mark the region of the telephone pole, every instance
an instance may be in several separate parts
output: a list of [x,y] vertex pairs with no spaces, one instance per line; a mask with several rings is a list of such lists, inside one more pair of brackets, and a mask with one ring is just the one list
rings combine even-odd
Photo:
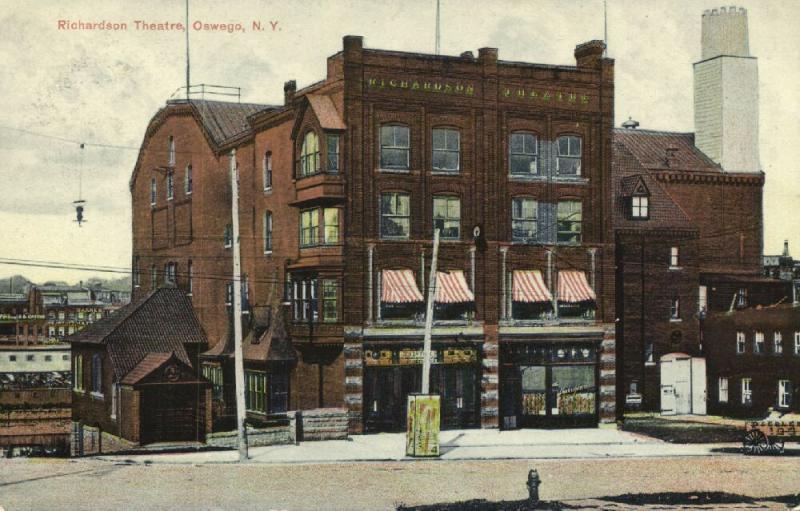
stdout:
[[424,334],[422,380],[421,394],[429,394],[430,386],[431,348],[431,343],[434,308],[436,283],[437,279],[437,263],[439,244],[439,228],[434,229],[433,253],[430,272],[427,302],[426,319]]
[[246,415],[244,375],[242,341],[242,332],[241,317],[242,313],[241,294],[241,268],[238,203],[239,199],[238,184],[238,170],[236,160],[236,150],[232,149],[230,155],[231,194],[232,208],[232,225],[233,275],[233,313],[232,318],[234,330],[234,353],[236,408],[237,414],[239,462],[246,461],[248,457],[248,450],[245,419]]

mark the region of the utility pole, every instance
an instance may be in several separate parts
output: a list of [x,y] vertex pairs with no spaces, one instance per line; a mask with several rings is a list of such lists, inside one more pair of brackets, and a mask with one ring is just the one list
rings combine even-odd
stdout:
[[430,272],[427,302],[426,319],[424,334],[422,380],[421,394],[429,394],[430,386],[431,346],[432,329],[434,310],[435,293],[437,277],[437,263],[439,244],[439,228],[434,228],[433,253]]
[[436,16],[435,39],[435,54],[438,55],[440,54],[440,0],[436,0]]
[[185,35],[186,57],[186,98],[188,102],[190,99],[190,62],[189,39],[189,0],[186,0],[185,5]]
[[238,198],[238,172],[236,160],[236,150],[232,149],[230,155],[231,194],[232,208],[232,222],[233,278],[233,313],[232,318],[234,329],[234,347],[235,387],[237,418],[239,462],[246,461],[248,457],[248,450],[245,419],[246,414],[245,403],[245,392],[242,341],[242,332],[241,317],[242,313],[241,294],[241,270]]

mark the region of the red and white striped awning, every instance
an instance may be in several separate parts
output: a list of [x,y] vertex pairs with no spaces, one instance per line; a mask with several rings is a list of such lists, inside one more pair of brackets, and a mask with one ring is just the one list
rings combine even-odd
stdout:
[[382,270],[382,280],[381,301],[387,303],[407,303],[420,302],[424,301],[423,296],[418,287],[412,270],[406,269],[400,270]]
[[474,301],[474,294],[469,288],[465,278],[464,272],[460,270],[456,270],[448,272],[437,272],[435,303],[465,303]]
[[595,301],[597,296],[587,281],[585,273],[581,271],[560,271],[558,274],[558,300],[569,303],[575,303],[587,301]]
[[537,270],[518,270],[513,272],[512,297],[513,301],[529,303],[549,302],[552,300],[552,296],[543,279],[541,271]]

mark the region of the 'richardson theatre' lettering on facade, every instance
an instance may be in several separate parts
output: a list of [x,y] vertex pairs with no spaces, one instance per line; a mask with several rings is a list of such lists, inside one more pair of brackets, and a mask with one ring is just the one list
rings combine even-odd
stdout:
[[475,96],[475,89],[473,84],[467,83],[417,80],[413,80],[390,78],[367,78],[367,85],[368,89],[377,91],[380,90],[395,89],[416,92],[435,93],[452,95]]

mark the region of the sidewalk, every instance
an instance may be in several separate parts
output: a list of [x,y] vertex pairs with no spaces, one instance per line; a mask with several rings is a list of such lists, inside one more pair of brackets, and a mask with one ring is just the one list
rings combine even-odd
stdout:
[[[638,434],[610,429],[529,430],[506,431],[474,429],[445,431],[440,434],[441,460],[599,458],[619,458],[720,455],[738,450],[739,444],[672,444]],[[298,445],[281,445],[251,448],[249,463],[317,463],[416,460],[405,455],[405,433],[385,433],[353,436],[346,440],[303,442]],[[229,463],[238,461],[238,453],[234,451],[209,451],[203,452],[161,454],[113,455],[97,457],[108,461],[132,463],[184,464]]]

